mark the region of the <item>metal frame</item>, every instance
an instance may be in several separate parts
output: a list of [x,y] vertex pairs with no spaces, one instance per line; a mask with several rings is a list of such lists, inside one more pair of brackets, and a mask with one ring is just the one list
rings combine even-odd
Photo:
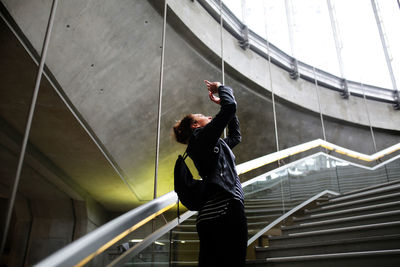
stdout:
[[[268,54],[271,58],[271,62],[290,73],[294,69],[292,68],[294,58],[284,52],[272,44],[269,44],[269,49],[267,49],[267,42],[266,40],[249,29],[248,31],[249,45],[250,49],[264,58],[268,59]],[[343,92],[343,88],[342,84],[343,78],[334,75],[317,68],[315,70],[315,77],[314,76],[313,67],[301,61],[297,61],[298,65],[298,71],[301,78],[313,82],[315,78],[318,79],[318,85],[319,85],[338,92]],[[359,82],[347,80],[348,90],[352,96],[363,97],[363,90],[364,88],[366,98],[373,100],[392,104],[396,104],[396,99],[393,90],[376,86],[364,84],[363,89],[361,87]],[[222,3],[222,11],[224,23],[223,25],[225,29],[233,35],[236,39],[241,40],[241,34],[244,24]],[[199,3],[208,11],[211,16],[219,22],[220,20],[220,13],[219,0],[198,0]]]

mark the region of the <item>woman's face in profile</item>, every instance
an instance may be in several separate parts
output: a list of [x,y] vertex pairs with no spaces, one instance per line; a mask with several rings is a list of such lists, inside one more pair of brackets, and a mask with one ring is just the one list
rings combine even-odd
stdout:
[[203,127],[209,123],[212,119],[212,117],[210,116],[206,116],[202,114],[193,114],[193,118],[195,121],[194,125],[193,123],[193,128],[196,128]]

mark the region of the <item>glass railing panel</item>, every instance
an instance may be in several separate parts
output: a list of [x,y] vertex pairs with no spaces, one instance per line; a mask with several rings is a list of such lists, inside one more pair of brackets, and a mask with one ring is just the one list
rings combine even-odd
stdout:
[[350,165],[349,163],[341,162],[336,162],[336,168],[338,177],[338,181],[340,189],[340,193],[344,193],[366,187],[387,182],[389,181],[388,178],[385,166],[375,169],[368,169],[356,166]]
[[396,160],[391,162],[386,165],[386,169],[388,176],[388,180],[391,181],[400,180],[400,159],[398,159]]
[[[243,188],[245,196],[245,208],[248,226],[248,238],[250,238],[275,219],[282,215],[285,209],[285,202],[289,200],[290,195],[289,190],[289,183],[287,169],[283,168],[259,176],[253,179],[253,183],[244,186]],[[273,235],[280,234],[279,229],[272,229],[266,234]]]
[[198,236],[196,228],[196,214],[181,224],[174,228],[171,232],[171,260],[172,266],[176,265],[181,264],[181,266],[197,266],[198,262],[198,257],[200,245]]
[[[171,258],[170,257],[170,232],[162,236],[157,240],[147,247],[142,251],[133,257],[132,257],[121,265],[116,265],[119,266],[169,266]],[[127,243],[122,244],[118,247],[121,254],[128,250],[128,248],[132,247],[142,240],[139,240],[131,240]]]
[[338,189],[334,161],[322,154],[310,157],[309,157],[287,167],[288,173],[289,175],[291,199],[297,204],[314,195],[326,189],[337,191]]

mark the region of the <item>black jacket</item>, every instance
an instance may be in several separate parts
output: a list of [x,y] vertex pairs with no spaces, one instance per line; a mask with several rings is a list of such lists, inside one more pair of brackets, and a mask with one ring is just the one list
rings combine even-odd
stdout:
[[[202,179],[207,183],[217,184],[228,192],[234,194],[235,187],[234,187],[237,176],[235,165],[235,157],[231,149],[241,142],[241,136],[239,128],[239,122],[235,114],[237,106],[232,89],[226,86],[221,86],[217,89],[221,100],[221,107],[219,112],[206,126],[195,129],[190,139],[187,152],[193,161]],[[226,139],[219,138],[227,125],[228,127],[228,134]]]

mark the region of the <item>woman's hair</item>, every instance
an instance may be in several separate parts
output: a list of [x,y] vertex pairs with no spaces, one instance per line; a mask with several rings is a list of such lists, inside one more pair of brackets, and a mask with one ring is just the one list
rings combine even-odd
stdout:
[[184,118],[177,122],[176,123],[173,127],[174,132],[175,136],[177,142],[184,144],[188,144],[191,135],[193,131],[191,127],[191,126],[195,121],[193,115],[194,114],[189,114],[184,117]]

